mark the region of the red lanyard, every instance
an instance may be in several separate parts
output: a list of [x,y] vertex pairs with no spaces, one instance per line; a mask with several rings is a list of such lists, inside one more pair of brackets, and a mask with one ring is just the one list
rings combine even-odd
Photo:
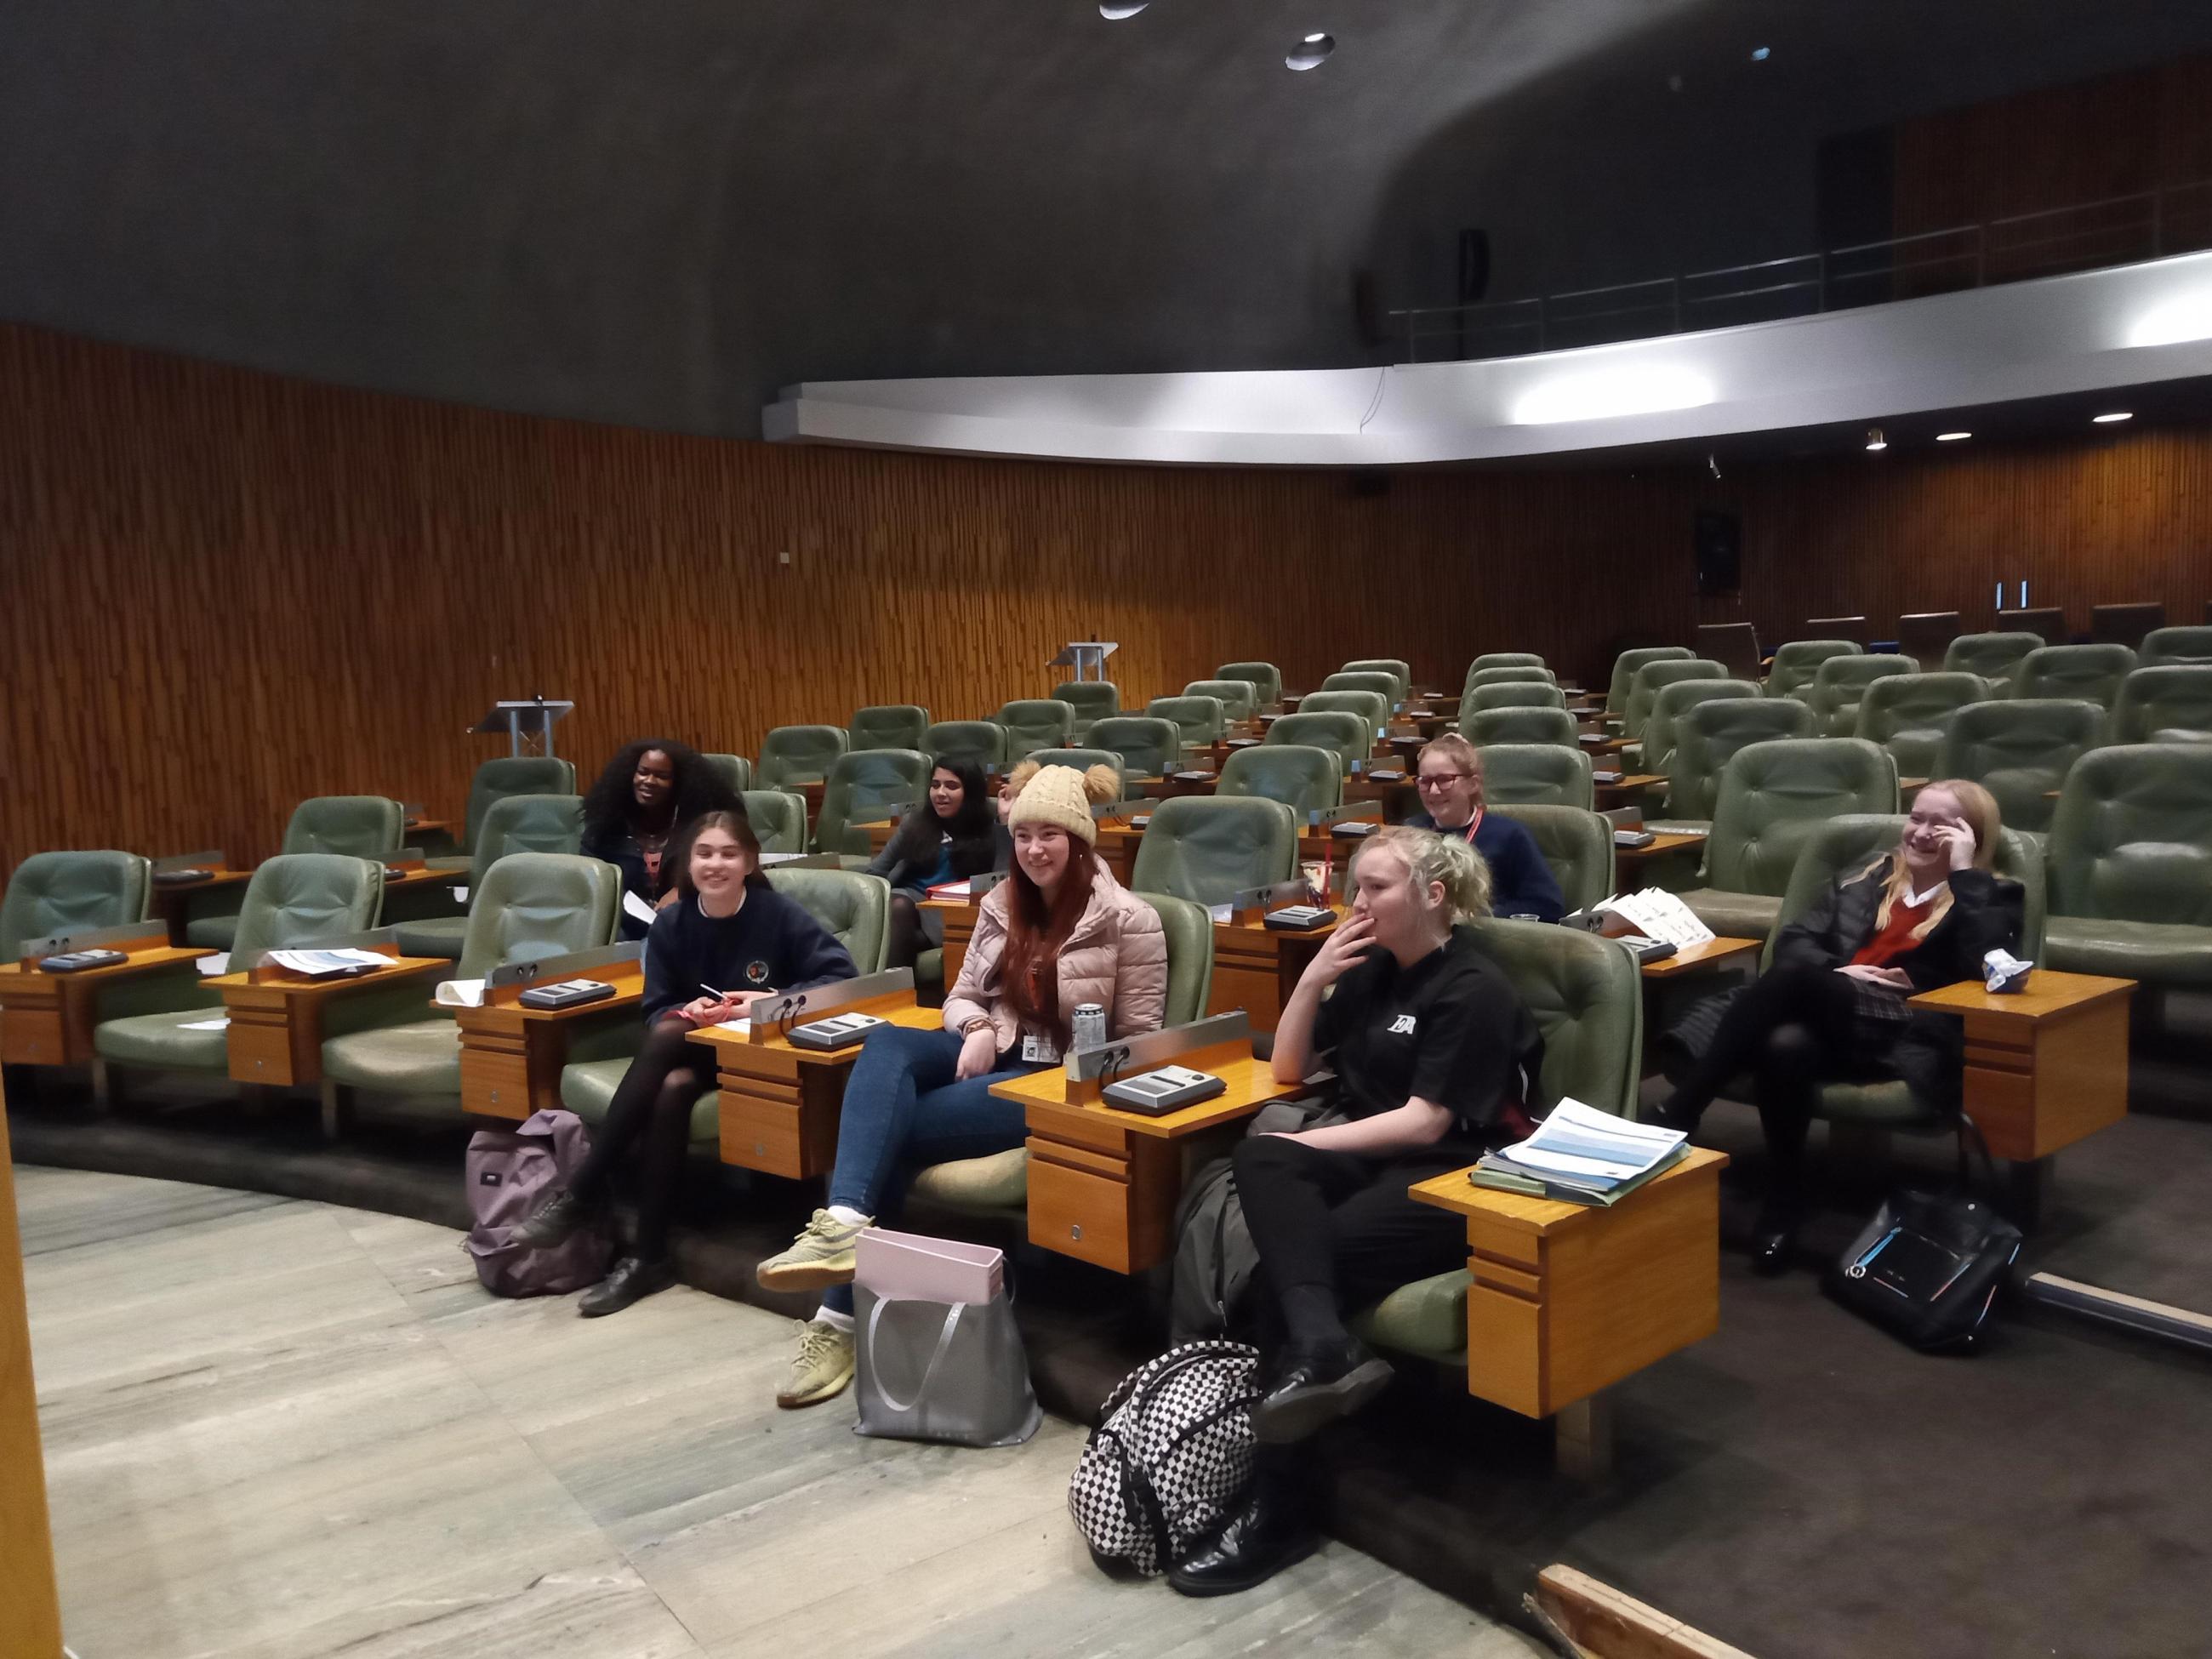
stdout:
[[1486,807],[1480,806],[1464,830],[1452,832],[1459,835],[1470,847],[1474,844],[1476,834],[1483,819]]

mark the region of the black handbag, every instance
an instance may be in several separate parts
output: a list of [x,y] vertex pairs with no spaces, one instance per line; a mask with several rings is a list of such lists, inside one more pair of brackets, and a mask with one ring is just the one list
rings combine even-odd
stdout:
[[1890,1196],[1831,1268],[1823,1285],[1832,1298],[1923,1352],[1970,1353],[1978,1351],[2000,1290],[2022,1246],[2023,1234],[1974,1194],[1968,1175],[1967,1142],[1980,1147],[1985,1165],[1989,1155],[1971,1121],[1960,1116],[1959,1181],[1948,1194],[1903,1190]]

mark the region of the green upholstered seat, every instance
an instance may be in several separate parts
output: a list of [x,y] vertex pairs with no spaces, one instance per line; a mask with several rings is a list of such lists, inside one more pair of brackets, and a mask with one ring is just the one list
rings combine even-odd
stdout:
[[1164,696],[1153,698],[1146,707],[1146,716],[1173,721],[1179,729],[1181,746],[1195,747],[1212,744],[1225,734],[1225,712],[1219,699],[1209,696]]
[[932,717],[927,708],[915,705],[879,705],[856,709],[848,727],[848,750],[924,750]]
[[787,789],[803,783],[823,781],[838,757],[848,751],[849,739],[845,728],[826,725],[782,726],[770,730],[763,739],[752,787],[768,789]]
[[[908,1197],[963,1213],[1013,1216],[1025,1210],[1028,1160],[1026,1148],[1018,1147],[981,1158],[946,1163],[916,1171],[908,1188]],[[1209,1000],[1214,945],[1212,921],[1202,904],[1161,894],[1141,892],[1138,894],[1161,918],[1170,969],[1162,1022],[1166,1028],[1192,1023],[1203,1016]]]
[[2158,629],[2147,635],[2138,653],[2142,666],[2197,665],[2212,665],[2212,626],[2176,626]]
[[1290,807],[1303,823],[1312,811],[1329,810],[1342,804],[1342,770],[1334,750],[1311,745],[1264,744],[1231,752],[1223,767],[1215,793],[1219,798],[1256,796],[1279,801]]
[[1893,763],[1876,744],[1855,738],[1820,738],[1756,742],[1735,752],[1723,769],[1700,877],[1705,884],[1680,897],[1717,935],[1764,939],[1771,933],[1797,855],[1822,822],[1844,813],[1895,813],[1899,791]]
[[1961,708],[1989,699],[1988,683],[1972,673],[1945,672],[1894,675],[1875,680],[1863,690],[1854,734],[1876,743],[1889,752],[1901,777],[1930,777],[1950,720]]
[[1522,652],[1484,653],[1471,660],[1462,683],[1472,683],[1476,675],[1492,669],[1510,667],[1545,669],[1547,665],[1543,658],[1538,653]]
[[1517,684],[1525,684],[1557,685],[1557,677],[1553,672],[1539,664],[1505,664],[1488,667],[1471,668],[1462,687],[1462,697],[1474,691],[1487,686]]
[[[1487,920],[1467,925],[1476,942],[1505,973],[1528,1008],[1545,1041],[1543,1063],[1529,1109],[1541,1114],[1568,1097],[1631,1118],[1637,1115],[1643,1044],[1643,994],[1636,960],[1620,944],[1577,930],[1528,922]],[[1460,1269],[1404,1285],[1352,1322],[1356,1334],[1376,1346],[1457,1366],[1465,1364],[1468,1273]]]
[[1182,728],[1172,720],[1150,714],[1119,716],[1100,720],[1091,729],[1091,747],[1119,755],[1125,780],[1158,777],[1181,765],[1182,744]]
[[1846,737],[1856,733],[1859,705],[1869,684],[1882,678],[1918,673],[1917,661],[1897,653],[1842,655],[1821,663],[1802,698],[1814,711],[1817,736]]
[[82,929],[118,926],[145,920],[149,913],[151,861],[137,854],[116,850],[43,852],[27,856],[14,871],[0,899],[0,956],[13,959],[23,941]]
[[1265,709],[1280,702],[1282,690],[1280,673],[1273,664],[1258,661],[1224,663],[1216,669],[1216,678],[1244,679],[1256,686],[1258,705]]
[[1297,872],[1299,822],[1287,805],[1262,797],[1183,796],[1160,801],[1154,809],[1132,869],[1131,888],[1146,893],[1164,893],[1210,905],[1229,902],[1237,892],[1291,878]]
[[2076,761],[2065,780],[2048,841],[2051,895],[2045,953],[2049,965],[2065,970],[2131,978],[2160,988],[2212,988],[2212,743],[2163,743],[2112,746],[2092,750]]
[[[381,860],[314,853],[277,854],[259,865],[245,888],[232,954],[303,945],[364,931],[375,924],[382,896],[385,868]],[[118,988],[125,994],[103,997],[93,1042],[99,1057],[111,1064],[145,1069],[228,1073],[228,1040],[225,1030],[188,1030],[221,1013],[223,999],[189,967],[176,975],[136,976]]]
[[1944,672],[1975,673],[1990,684],[1992,696],[2012,696],[2018,669],[2027,655],[2045,643],[2039,635],[2030,632],[2009,631],[1964,635],[1952,641],[1942,659]]
[[928,727],[921,747],[934,761],[966,761],[987,770],[1004,769],[1009,763],[1006,730],[994,722],[987,720],[938,721]]
[[1359,714],[1338,711],[1309,713],[1302,708],[1298,713],[1280,717],[1269,726],[1262,744],[1292,744],[1328,748],[1336,754],[1343,775],[1348,777],[1364,765],[1373,747],[1373,733]]
[[814,830],[814,850],[865,860],[870,851],[867,835],[857,826],[894,817],[925,799],[932,765],[928,756],[912,749],[875,749],[849,752],[838,757],[831,766]]
[[1239,679],[1206,679],[1190,682],[1183,689],[1182,695],[1187,697],[1213,697],[1222,703],[1225,720],[1233,724],[1249,720],[1256,710],[1257,702],[1255,690],[1250,682]]
[[436,867],[466,869],[484,818],[495,801],[514,794],[574,794],[578,792],[574,763],[552,757],[501,757],[480,763],[473,775],[465,811],[464,832],[457,854],[430,860]]
[[2014,682],[2014,696],[2024,698],[2078,698],[2095,702],[2109,711],[2115,704],[2124,679],[2138,666],[2136,652],[2124,645],[2113,644],[2043,646],[2023,659]]
[[1754,625],[1748,623],[1701,624],[1698,629],[1698,655],[1723,665],[1729,678],[1757,684],[1764,673],[1763,656]]
[[1360,720],[1370,746],[1378,736],[1388,728],[1391,711],[1387,698],[1378,691],[1357,689],[1321,690],[1309,695],[1300,702],[1300,713],[1348,713]]
[[1630,648],[1619,653],[1614,663],[1605,701],[1605,713],[1611,717],[1623,717],[1626,713],[1636,672],[1647,664],[1654,661],[1691,659],[1695,653],[1682,646],[1656,646]]
[[[494,804],[480,828],[470,866],[468,885],[471,902],[494,863],[512,853],[525,852],[575,854],[581,849],[582,798],[572,794],[510,795]],[[440,956],[457,960],[465,947],[468,925],[466,914],[402,921],[395,922],[396,941],[402,954],[417,957]]]
[[1484,745],[1479,750],[1483,772],[1485,801],[1495,805],[1554,805],[1591,810],[1595,799],[1592,762],[1582,749],[1553,744],[1499,744]]
[[[1726,698],[1755,698],[1761,695],[1756,682],[1735,678],[1682,678],[1661,685],[1653,698],[1640,733],[1641,750],[1638,769],[1652,774],[1667,773],[1676,744],[1676,731],[1681,713],[1697,703]],[[1680,666],[1675,664],[1652,665],[1654,668]]]
[[1459,722],[1459,731],[1479,747],[1501,744],[1543,744],[1577,748],[1580,731],[1574,716],[1562,708],[1523,705],[1479,708],[1463,711]]
[[1540,708],[1565,712],[1565,696],[1557,685],[1548,681],[1501,680],[1468,688],[1462,695],[1460,714],[1462,722],[1474,712],[1512,708]]
[[1339,673],[1384,673],[1390,676],[1395,684],[1391,698],[1395,703],[1403,703],[1410,696],[1413,681],[1410,664],[1403,659],[1370,659],[1348,661],[1341,665]]
[[[520,852],[495,861],[473,898],[465,946],[453,978],[479,979],[504,963],[574,953],[611,944],[618,930],[621,874],[615,866],[578,855]],[[322,1064],[328,1085],[458,1099],[460,1087],[459,1030],[452,1018],[421,1016],[426,987],[417,981],[336,998],[327,1015]]]
[[807,850],[808,829],[805,799],[800,793],[764,789],[752,789],[743,792],[740,797],[763,853],[803,854]]
[[1129,778],[1135,769],[1127,767],[1121,752],[1112,749],[1086,746],[1065,748],[1036,757],[1043,763],[1064,766],[1080,771],[1087,771],[1094,766],[1103,764],[1113,769],[1121,779],[1116,799],[1127,799],[1130,793]]
[[1011,761],[1017,763],[1037,749],[1063,745],[1071,738],[1077,712],[1073,703],[1056,698],[1013,700],[1004,704],[994,718],[1007,732],[1007,751]]
[[702,754],[701,759],[729,790],[740,794],[753,786],[753,767],[750,760],[738,754]]
[[2169,665],[2139,668],[2129,674],[2123,683],[2110,720],[2112,742],[2123,744],[2212,738],[2212,662],[2198,665]]
[[1812,639],[1788,642],[1778,647],[1773,656],[1765,687],[1767,696],[1803,696],[1808,692],[1820,665],[1832,658],[1864,654],[1861,644],[1846,639]]
[[1393,706],[1403,701],[1402,685],[1394,672],[1347,670],[1339,671],[1326,677],[1317,690],[1321,692],[1366,691],[1376,693],[1384,700],[1386,715]]
[[1641,739],[1660,689],[1674,683],[1696,680],[1724,681],[1729,678],[1723,665],[1705,658],[1664,659],[1641,665],[1632,678],[1628,701],[1622,713],[1623,734],[1631,739]]
[[2068,699],[2006,699],[1987,701],[1962,708],[1952,716],[1929,773],[1930,777],[1959,778],[1978,782],[1997,799],[2004,823],[2014,829],[2039,833],[2049,828],[2056,808],[2051,794],[2060,788],[2076,759],[2104,741],[2106,712],[2094,702]]
[[[615,1094],[641,1040],[641,1032],[629,1035],[628,1054],[573,1060],[563,1068],[559,1086],[561,1103],[595,1131],[605,1120]],[[694,1103],[690,1123],[690,1139],[694,1146],[719,1146],[719,1090],[708,1090]]]
[[[299,804],[291,815],[279,850],[284,854],[323,853],[383,862],[400,852],[405,813],[400,803],[381,796],[313,797]],[[218,901],[216,910],[196,913],[185,928],[187,943],[222,951],[233,948],[237,924],[237,914],[222,910],[219,896],[210,895]],[[471,844],[482,836],[481,822],[473,830]]]
[[1486,807],[1526,827],[1559,885],[1569,911],[1588,908],[1614,894],[1614,860],[1613,823],[1589,809],[1559,805],[1516,805],[1487,801]]
[[[1056,686],[1051,697],[1066,704],[1073,710],[1073,720],[1067,735],[1079,741],[1087,741],[1088,730],[1099,720],[1113,717],[1121,712],[1118,688],[1114,683],[1103,681],[1068,681]],[[1009,750],[1014,759],[1020,759],[1020,752]]]
[[1679,712],[1674,721],[1674,746],[1665,769],[1668,780],[1667,810],[1670,818],[1691,822],[1709,822],[1714,814],[1722,770],[1733,754],[1753,742],[1812,736],[1814,720],[1810,708],[1796,699],[1768,696],[1764,698],[1726,698],[1696,702]]

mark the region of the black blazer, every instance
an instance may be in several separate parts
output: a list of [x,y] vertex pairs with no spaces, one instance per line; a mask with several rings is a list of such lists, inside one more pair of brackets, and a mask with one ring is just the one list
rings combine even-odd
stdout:
[[[2020,884],[1976,868],[1954,872],[1949,884],[1954,902],[1940,923],[1914,948],[1888,964],[1905,971],[1917,993],[1982,975],[1982,959],[1992,947],[2017,951],[2024,921],[2025,891]],[[1874,937],[1882,889],[1896,855],[1893,853],[1862,876],[1833,884],[1814,906],[1782,931],[1776,941],[1773,966],[1833,968],[1844,964]]]

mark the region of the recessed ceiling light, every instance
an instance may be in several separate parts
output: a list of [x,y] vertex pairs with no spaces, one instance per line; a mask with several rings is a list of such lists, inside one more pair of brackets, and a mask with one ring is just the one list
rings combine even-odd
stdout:
[[1753,62],[1765,62],[1771,57],[1771,47],[1761,46],[1753,49],[1750,55]]
[[2106,424],[2124,422],[2132,418],[2132,411],[2112,411],[2096,415],[2092,418],[2094,423]]
[[1141,13],[1150,3],[1150,0],[1102,0],[1098,9],[1102,17],[1110,21],[1122,21]]
[[1936,441],[1940,442],[1950,442],[1964,441],[1972,437],[1972,432],[1960,430],[1937,434]]
[[1886,450],[1887,444],[1881,428],[1874,428],[1869,429],[1867,436],[1866,449],[1870,452],[1879,452]]
[[1306,71],[1316,67],[1334,51],[1335,43],[1332,36],[1325,33],[1305,34],[1285,58],[1286,67],[1295,71]]

